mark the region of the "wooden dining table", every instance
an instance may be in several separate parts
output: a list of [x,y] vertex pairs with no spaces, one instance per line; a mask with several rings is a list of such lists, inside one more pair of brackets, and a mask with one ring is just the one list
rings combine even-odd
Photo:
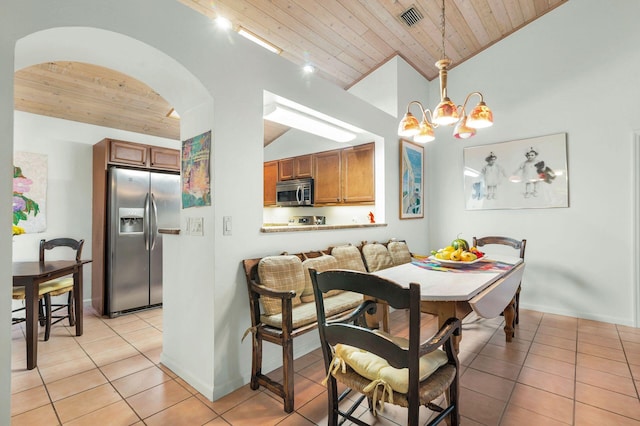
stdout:
[[[455,317],[461,320],[473,311],[482,318],[493,318],[503,314],[505,319],[504,329],[506,342],[510,342],[514,336],[515,296],[518,289],[524,272],[525,264],[521,258],[501,255],[489,255],[484,259],[471,265],[460,265],[454,268],[432,261],[418,260],[372,273],[408,287],[411,282],[421,284],[421,312],[437,315],[440,328],[448,318]],[[454,347],[459,348],[460,336],[454,340]]]
[[27,360],[27,369],[31,370],[37,366],[38,326],[38,317],[39,313],[38,306],[39,301],[38,292],[39,285],[47,281],[73,274],[74,288],[74,304],[76,336],[81,336],[83,332],[83,265],[92,261],[90,260],[56,260],[52,261],[27,261],[13,262],[13,286],[25,286],[25,294],[26,344]]

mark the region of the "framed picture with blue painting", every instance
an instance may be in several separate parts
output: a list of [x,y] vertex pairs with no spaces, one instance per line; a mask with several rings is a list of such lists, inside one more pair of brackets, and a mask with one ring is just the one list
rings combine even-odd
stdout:
[[424,184],[423,180],[424,164],[424,146],[402,139],[400,141],[400,219],[412,219],[424,217]]

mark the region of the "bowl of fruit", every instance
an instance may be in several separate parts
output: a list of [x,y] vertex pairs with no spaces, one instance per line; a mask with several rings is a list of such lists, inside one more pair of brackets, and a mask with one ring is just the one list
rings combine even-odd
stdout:
[[476,263],[482,260],[485,254],[476,248],[478,247],[470,247],[466,240],[457,237],[450,245],[438,250],[432,250],[429,259],[445,266],[459,267]]

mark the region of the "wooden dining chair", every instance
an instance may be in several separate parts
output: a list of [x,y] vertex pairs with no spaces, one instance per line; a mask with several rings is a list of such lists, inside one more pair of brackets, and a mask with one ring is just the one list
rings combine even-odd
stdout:
[[[73,282],[73,276],[69,275],[40,284],[40,290],[43,294],[44,303],[45,329],[45,341],[49,340],[51,326],[67,318],[71,327],[75,325]],[[61,248],[66,247],[72,250],[75,254],[75,260],[80,262],[84,239],[78,240],[68,238],[57,238],[46,241],[42,239],[39,246],[39,258],[40,262],[45,262],[45,253],[51,250],[61,251]],[[67,303],[52,303],[52,297],[65,295],[67,294]],[[62,311],[65,307],[67,312],[54,315],[54,313]]]
[[[449,318],[436,334],[421,342],[420,284],[411,283],[409,289],[389,280],[366,273],[344,270],[329,270],[322,272],[310,269],[315,298],[321,347],[327,374],[326,378],[328,401],[328,425],[337,425],[339,418],[363,426],[368,426],[353,414],[364,399],[368,399],[370,411],[376,416],[378,411],[383,411],[386,403],[407,408],[407,420],[403,424],[418,425],[420,405],[438,413],[427,425],[435,425],[448,418],[452,426],[459,426],[459,364],[452,337],[460,334],[461,324],[459,319]],[[376,301],[383,301],[396,309],[407,309],[409,317],[409,338],[394,336],[382,331],[370,329],[366,324],[365,313],[371,309],[375,309]],[[325,315],[324,296],[334,289],[362,294],[363,302],[346,318],[328,321]],[[348,399],[355,401],[350,408],[341,404],[352,392],[361,393]],[[444,409],[433,402],[444,394]],[[338,395],[338,382],[347,389]]]
[[[46,326],[46,319],[44,306],[44,302],[43,298],[45,290],[43,289],[39,289],[39,322],[41,326]],[[26,299],[26,291],[24,286],[14,286],[12,289],[12,299],[23,303]],[[24,304],[20,307],[12,310],[12,325],[18,324],[26,321],[26,317],[18,314],[21,312],[27,312]]]
[[[489,236],[478,238],[474,236],[471,244],[476,247],[483,247],[487,245],[496,245],[507,246],[519,251],[519,257],[524,260],[525,256],[526,243],[526,239],[518,240],[513,238],[501,236]],[[519,306],[521,287],[521,283],[519,283],[515,298],[514,308],[515,308],[514,324],[519,324]]]

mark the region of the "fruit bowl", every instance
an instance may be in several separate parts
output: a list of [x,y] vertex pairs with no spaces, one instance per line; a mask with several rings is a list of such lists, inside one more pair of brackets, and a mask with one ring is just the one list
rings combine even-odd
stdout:
[[465,266],[474,264],[483,260],[483,258],[478,258],[472,261],[455,261],[449,260],[439,259],[432,255],[428,259],[435,262],[439,263],[444,266],[457,268],[461,267],[465,267]]

